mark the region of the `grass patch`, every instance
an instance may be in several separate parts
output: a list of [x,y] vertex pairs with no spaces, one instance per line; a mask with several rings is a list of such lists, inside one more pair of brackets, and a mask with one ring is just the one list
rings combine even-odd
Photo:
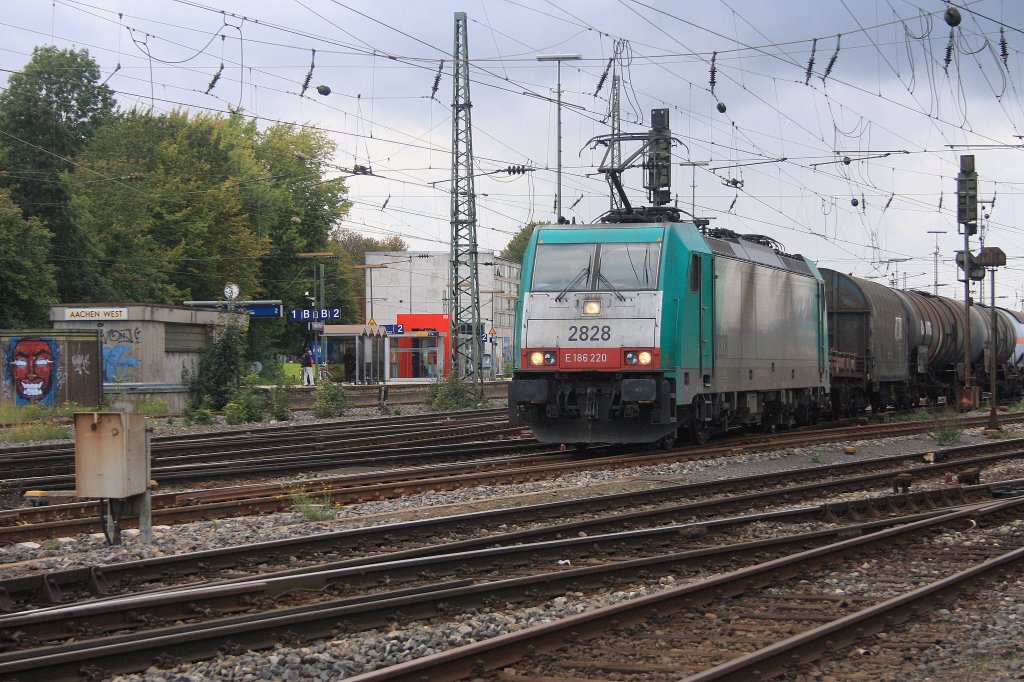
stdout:
[[50,440],[65,440],[70,438],[69,428],[50,419],[48,420],[20,424],[0,429],[0,443],[8,444]]
[[920,408],[910,412],[892,415],[887,418],[887,422],[894,423],[932,421],[936,416],[924,408]]
[[138,403],[135,408],[137,412],[148,417],[153,417],[167,415],[170,411],[169,405],[166,401],[158,399],[147,399]]
[[937,445],[950,445],[960,443],[964,432],[961,418],[955,411],[948,410],[935,416],[935,424],[934,429],[931,434]]
[[304,488],[296,488],[288,492],[295,511],[300,513],[309,521],[326,521],[335,519],[335,512],[332,507],[331,500],[331,488],[327,487],[322,492],[322,498],[318,498]]
[[284,377],[284,383],[287,385],[297,385],[301,384],[301,366],[297,363],[284,363],[282,366]]

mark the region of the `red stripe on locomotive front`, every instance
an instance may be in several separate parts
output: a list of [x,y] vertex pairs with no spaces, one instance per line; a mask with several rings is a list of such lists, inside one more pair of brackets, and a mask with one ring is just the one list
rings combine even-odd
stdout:
[[[562,370],[567,371],[608,370],[649,370],[661,367],[660,348],[642,348],[638,347],[620,348],[577,348],[534,348],[521,350],[521,368],[525,370]],[[633,365],[624,363],[625,352],[637,352],[650,352],[653,361],[648,365]],[[535,352],[555,354],[556,360],[555,365],[531,365],[528,357]]]

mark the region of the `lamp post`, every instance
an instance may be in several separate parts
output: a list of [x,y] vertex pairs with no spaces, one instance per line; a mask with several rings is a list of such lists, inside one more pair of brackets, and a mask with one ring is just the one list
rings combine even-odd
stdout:
[[562,149],[561,126],[561,94],[560,75],[561,63],[565,61],[582,59],[582,55],[578,53],[570,54],[543,54],[536,57],[537,61],[557,61],[557,88],[556,92],[557,98],[556,112],[557,122],[557,162],[556,185],[556,219],[559,224],[562,220],[561,179],[561,163]]
[[375,300],[373,296],[373,280],[372,273],[374,269],[387,268],[387,264],[363,264],[361,265],[353,265],[357,269],[368,270],[369,288],[368,305],[369,311],[369,319],[367,323],[376,324],[373,311],[373,301]]

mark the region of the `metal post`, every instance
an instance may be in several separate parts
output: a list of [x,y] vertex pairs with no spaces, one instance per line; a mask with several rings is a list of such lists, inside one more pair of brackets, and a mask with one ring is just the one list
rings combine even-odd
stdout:
[[539,55],[535,58],[539,61],[557,61],[556,115],[557,141],[556,200],[556,221],[560,224],[563,218],[562,213],[561,182],[562,162],[561,109],[561,99],[560,70],[562,61],[571,60],[578,60],[583,57],[579,54],[557,54]]
[[[970,287],[971,279],[970,275],[971,269],[970,265],[972,256],[969,243],[971,227],[969,222],[962,223],[964,238],[964,275],[965,333],[964,384],[964,391],[960,406],[973,409],[975,405],[971,388],[971,302]],[[958,203],[960,199],[960,179],[968,177],[975,169],[973,155],[960,155],[960,173],[958,177]],[[965,211],[964,219],[970,218]]]
[[990,305],[991,327],[990,358],[990,411],[987,429],[1000,430],[1000,425],[997,417],[996,402],[997,391],[996,386],[997,370],[996,366],[997,350],[997,318],[995,304],[995,267],[991,267],[989,271],[991,280],[990,285]]
[[945,234],[945,231],[932,230],[927,233],[935,235],[935,249],[933,253],[933,294],[937,296],[939,287],[938,276],[939,248],[938,239],[938,235]]

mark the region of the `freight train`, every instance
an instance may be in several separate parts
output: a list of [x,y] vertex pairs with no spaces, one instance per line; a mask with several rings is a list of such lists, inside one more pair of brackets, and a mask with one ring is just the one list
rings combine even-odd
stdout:
[[[991,336],[990,309],[971,306],[971,339],[966,339],[964,303],[915,291],[900,291],[828,269],[818,269],[810,259],[787,253],[770,238],[709,229],[695,223],[661,219],[644,223],[537,226],[524,256],[514,342],[516,364],[509,390],[510,419],[528,426],[540,441],[577,444],[658,442],[666,448],[683,436],[703,443],[710,434],[738,427],[776,428],[809,423],[830,416],[952,400],[967,351],[978,383],[987,390],[988,375],[983,366]],[[1024,314],[997,309],[996,361],[1001,393],[1020,393],[1024,347]]]

